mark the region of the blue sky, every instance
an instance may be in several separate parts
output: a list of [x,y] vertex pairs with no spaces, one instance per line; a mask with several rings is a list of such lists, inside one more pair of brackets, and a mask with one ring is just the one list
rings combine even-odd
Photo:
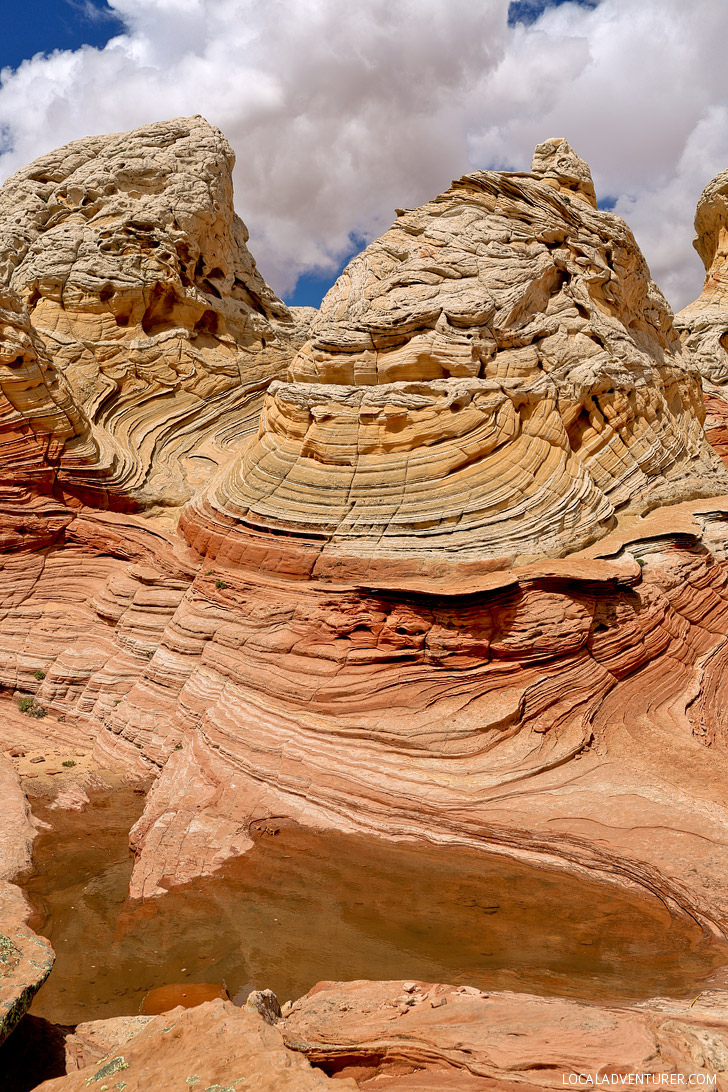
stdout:
[[[112,9],[104,2],[88,0],[30,0],[27,4],[6,4],[2,20],[2,36],[0,40],[0,68],[7,66],[17,68],[23,61],[39,53],[50,53],[55,50],[76,50],[85,44],[102,49],[110,39],[124,31],[124,24]],[[319,307],[323,297],[350,259],[366,244],[364,240],[352,237],[351,246],[341,258],[336,269],[332,270],[307,272],[299,276],[293,291],[283,296],[288,304]]]
[[[508,22],[512,27],[518,23],[531,26],[547,9],[560,6],[570,0],[512,0],[508,9]],[[572,0],[583,7],[596,7],[599,0]]]
[[4,0],[0,42],[0,181],[41,154],[81,136],[123,130],[178,115],[202,114],[224,131],[237,155],[234,177],[236,208],[250,231],[250,249],[269,284],[288,302],[316,305],[350,257],[393,223],[395,208],[421,205],[469,170],[493,168],[528,170],[534,145],[550,136],[564,136],[590,164],[600,204],[627,218],[658,282],[676,308],[699,293],[704,273],[692,246],[694,209],[705,183],[728,166],[728,78],[723,55],[728,32],[727,0],[699,0],[700,17],[682,0],[304,0]]
[[113,36],[123,31],[123,24],[105,3],[79,0],[28,0],[24,3],[7,1],[2,6],[2,34],[0,38],[0,68],[8,65],[16,68],[24,60],[40,52],[49,53],[55,49],[74,50],[85,44],[101,47]]

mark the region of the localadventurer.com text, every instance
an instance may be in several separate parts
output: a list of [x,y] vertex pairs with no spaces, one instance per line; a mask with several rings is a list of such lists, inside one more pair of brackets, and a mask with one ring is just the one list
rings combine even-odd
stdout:
[[562,1075],[562,1085],[577,1087],[600,1086],[635,1086],[658,1087],[694,1086],[717,1087],[717,1073],[698,1072],[693,1074],[671,1073],[638,1073],[620,1074],[614,1073],[600,1074],[572,1073]]

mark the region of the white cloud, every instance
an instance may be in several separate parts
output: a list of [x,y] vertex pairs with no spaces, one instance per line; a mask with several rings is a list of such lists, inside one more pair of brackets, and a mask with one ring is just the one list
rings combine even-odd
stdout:
[[548,135],[564,135],[591,164],[598,192],[618,199],[617,210],[628,217],[658,280],[676,307],[698,293],[703,270],[690,245],[696,199],[709,178],[728,165],[728,133],[722,51],[728,30],[728,9],[723,0],[604,0],[594,9],[568,3],[548,10],[530,26],[507,27],[507,0],[223,0],[109,0],[127,30],[101,50],[89,48],[28,60],[16,71],[5,70],[0,88],[0,130],[8,132],[13,149],[0,156],[1,177],[49,149],[78,136],[127,128],[173,115],[202,113],[226,132],[238,156],[235,178],[238,209],[251,230],[251,247],[263,272],[279,292],[290,292],[298,272],[316,266],[333,268],[354,233],[371,237],[391,222],[394,206],[420,204],[469,168],[504,165],[527,170],[533,145]]

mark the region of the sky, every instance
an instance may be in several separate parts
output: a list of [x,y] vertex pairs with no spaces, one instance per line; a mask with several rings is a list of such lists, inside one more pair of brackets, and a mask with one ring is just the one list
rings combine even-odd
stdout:
[[263,275],[287,302],[317,304],[348,258],[392,223],[395,207],[414,207],[433,197],[463,173],[477,169],[528,170],[534,145],[549,136],[563,136],[590,163],[600,204],[627,218],[658,282],[676,311],[699,294],[703,268],[692,247],[694,207],[706,182],[728,166],[728,68],[723,60],[728,33],[728,0],[417,0],[26,0],[25,5],[3,0],[0,52],[0,180],[45,152],[79,136],[123,130],[172,116],[202,114],[224,131],[238,156],[234,176],[237,210],[251,231],[249,245]]

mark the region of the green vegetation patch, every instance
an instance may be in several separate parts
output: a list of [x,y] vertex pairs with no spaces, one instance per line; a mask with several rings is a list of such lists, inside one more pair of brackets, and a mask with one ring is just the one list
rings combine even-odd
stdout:
[[36,719],[41,719],[47,715],[47,710],[42,706],[36,704],[33,697],[26,697],[18,699],[18,708],[21,713]]
[[22,958],[22,954],[19,949],[10,938],[5,935],[0,933],[0,977],[9,974],[20,962]]
[[113,1059],[92,1075],[85,1080],[87,1086],[105,1079],[122,1070],[128,1068],[128,1064],[122,1056]]

